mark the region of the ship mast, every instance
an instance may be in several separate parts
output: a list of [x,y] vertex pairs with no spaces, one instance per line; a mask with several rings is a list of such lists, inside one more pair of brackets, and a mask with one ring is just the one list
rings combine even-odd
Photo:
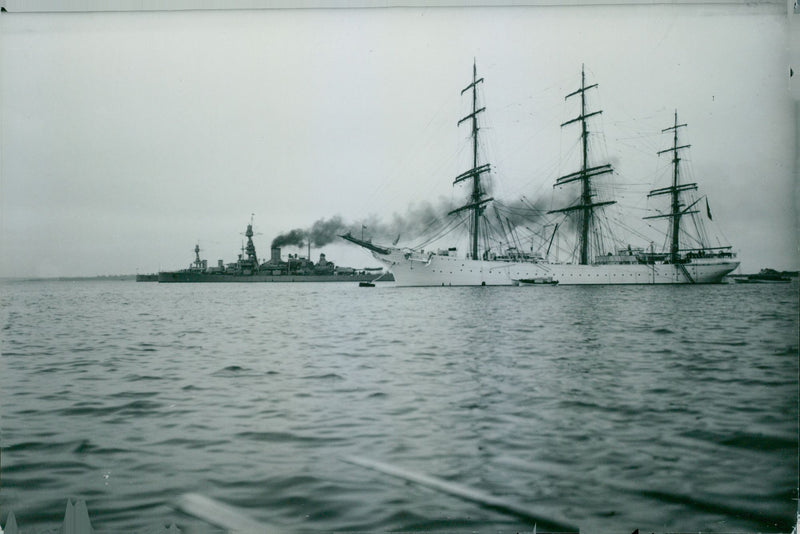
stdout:
[[194,264],[197,269],[203,268],[202,267],[202,262],[199,255],[200,250],[199,243],[197,243],[194,249],[195,255],[196,253],[196,258]]
[[682,210],[683,205],[680,201],[680,192],[690,190],[697,190],[697,183],[679,184],[679,163],[681,159],[679,155],[679,150],[686,149],[691,145],[678,146],[678,129],[687,126],[687,124],[678,124],[677,109],[674,114],[674,125],[668,128],[663,129],[662,134],[673,130],[673,147],[658,152],[658,155],[669,152],[673,153],[672,165],[673,163],[672,186],[650,191],[648,198],[655,196],[667,194],[671,195],[670,213],[648,217],[644,219],[663,218],[672,218],[671,231],[670,262],[676,263],[680,260],[680,250],[679,241],[681,216],[688,214],[697,213],[697,211],[689,211],[697,202]]
[[258,267],[258,261],[254,244],[253,243],[252,238],[254,234],[252,226],[253,226],[253,215],[251,215],[251,220],[247,227],[245,234],[247,238],[247,245],[245,249],[249,260],[254,267]]
[[490,171],[490,164],[478,165],[478,132],[477,115],[485,110],[485,107],[477,108],[477,84],[484,82],[483,78],[477,79],[476,63],[473,62],[473,82],[461,91],[462,96],[468,90],[472,89],[472,113],[458,121],[457,125],[461,125],[464,121],[471,119],[472,126],[473,154],[472,168],[456,177],[453,184],[472,178],[472,191],[469,203],[448,213],[453,214],[467,210],[472,210],[471,247],[472,259],[478,259],[478,241],[480,217],[487,203],[494,198],[484,198],[484,192],[480,180],[480,174]]
[[589,263],[589,233],[594,209],[603,206],[615,203],[615,201],[593,202],[592,177],[612,172],[613,170],[610,164],[606,164],[590,167],[588,155],[588,140],[589,132],[586,119],[601,114],[601,110],[587,113],[585,94],[587,90],[597,87],[598,83],[586,86],[585,71],[582,65],[580,88],[566,96],[564,100],[580,94],[581,104],[580,116],[561,124],[562,127],[580,121],[581,127],[582,159],[580,170],[557,179],[554,187],[579,180],[581,184],[581,195],[579,203],[565,208],[550,211],[547,213],[572,212],[578,211],[579,221],[579,264],[584,265]]

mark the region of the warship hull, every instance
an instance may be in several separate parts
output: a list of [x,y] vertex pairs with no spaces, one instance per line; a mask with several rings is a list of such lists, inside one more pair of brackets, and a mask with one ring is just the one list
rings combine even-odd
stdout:
[[[196,272],[162,272],[158,274],[158,283],[292,283],[315,282],[373,282],[378,276],[374,274],[359,274],[347,275],[343,274],[323,275],[270,275],[258,274],[248,275],[225,273],[215,274]],[[395,280],[391,273],[385,273],[377,282],[391,282]]]

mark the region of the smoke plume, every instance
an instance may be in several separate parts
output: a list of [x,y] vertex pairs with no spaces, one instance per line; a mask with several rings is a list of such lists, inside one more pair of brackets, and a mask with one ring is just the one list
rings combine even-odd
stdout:
[[365,236],[384,243],[392,243],[396,241],[406,241],[413,240],[432,233],[444,226],[448,220],[447,213],[456,207],[449,200],[441,198],[435,205],[428,202],[423,202],[411,205],[407,208],[405,213],[394,213],[390,220],[386,221],[374,215],[353,224],[350,229],[354,236],[359,236],[363,226]]
[[[338,215],[325,219],[319,219],[306,229],[295,229],[277,236],[272,243],[272,247],[294,246],[303,247],[310,243],[316,247],[321,247],[336,241],[340,235],[350,232],[354,237],[367,239],[384,244],[394,243],[409,244],[426,236],[434,234],[452,220],[447,213],[460,206],[447,199],[441,197],[437,203],[424,202],[410,205],[404,213],[394,213],[388,221],[374,214],[356,221],[348,222]],[[546,212],[545,201],[540,199],[533,203],[525,198],[510,203],[498,202],[497,214],[502,217],[504,226],[521,227],[539,223]],[[486,211],[486,215],[493,218],[493,212]]]
[[327,220],[321,219],[315,222],[307,233],[307,237],[312,244],[317,247],[321,247],[334,241],[341,234],[347,231],[347,225],[343,222],[341,217],[337,215]]
[[299,247],[303,247],[305,245],[306,231],[299,229],[295,229],[274,238],[270,248],[277,248],[290,245]]
[[274,248],[286,246],[292,246],[303,247],[309,243],[317,247],[323,246],[332,242],[341,234],[345,232],[349,229],[340,216],[335,216],[328,219],[321,219],[317,221],[308,229],[294,229],[288,232],[281,234],[274,239],[271,246]]

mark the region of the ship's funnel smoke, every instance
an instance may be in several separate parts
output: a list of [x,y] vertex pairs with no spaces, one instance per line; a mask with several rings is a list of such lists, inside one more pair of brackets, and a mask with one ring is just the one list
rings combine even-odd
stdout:
[[295,229],[277,236],[273,241],[271,246],[274,247],[292,246],[303,247],[310,243],[314,246],[319,247],[326,245],[334,241],[339,234],[347,231],[349,227],[345,224],[340,216],[335,216],[329,219],[321,219],[317,221],[308,229]]
[[389,221],[383,220],[377,216],[373,215],[355,223],[349,229],[354,236],[359,236],[363,228],[365,237],[381,242],[388,243],[406,242],[415,239],[434,233],[447,223],[448,219],[447,214],[458,206],[446,199],[441,199],[435,204],[425,202],[410,205],[404,214],[394,213]]
[[310,243],[316,247],[321,247],[336,241],[339,235],[349,232],[358,237],[362,235],[366,238],[384,242],[396,242],[398,237],[408,239],[416,238],[436,227],[438,221],[445,221],[448,212],[455,208],[450,201],[440,200],[435,206],[427,202],[410,206],[404,214],[395,213],[388,222],[375,215],[349,223],[344,221],[342,217],[337,215],[326,219],[319,219],[307,229],[295,229],[277,236],[272,243],[272,247],[294,246],[302,247]]
[[[346,222],[341,216],[319,219],[307,229],[296,229],[280,235],[273,240],[272,247],[291,246],[304,247],[310,242],[314,247],[321,247],[336,241],[340,235],[350,232],[352,236],[386,244],[414,245],[413,241],[435,234],[451,221],[447,214],[461,205],[442,197],[437,203],[424,202],[410,205],[404,213],[394,213],[389,220],[373,215],[351,222]],[[542,198],[534,202],[523,199],[509,203],[500,203],[504,224],[510,223],[513,227],[521,227],[539,223],[547,210],[547,203]],[[467,216],[465,212],[456,216]]]
[[295,246],[302,247],[305,245],[306,233],[303,229],[295,229],[278,236],[272,241],[271,248],[277,248],[287,246]]
[[347,226],[343,221],[341,217],[337,215],[327,220],[321,219],[315,222],[307,233],[307,237],[314,246],[319,247],[326,245],[336,240],[338,236],[346,230]]
[[513,228],[522,227],[540,223],[543,218],[547,216],[548,204],[544,199],[539,199],[532,201],[524,197],[510,202],[495,202],[499,213],[506,223],[510,223]]

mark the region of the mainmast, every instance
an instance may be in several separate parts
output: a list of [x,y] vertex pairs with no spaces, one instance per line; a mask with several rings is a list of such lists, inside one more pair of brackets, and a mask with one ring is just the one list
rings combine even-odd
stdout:
[[658,155],[669,152],[673,153],[672,165],[673,163],[672,186],[650,191],[647,198],[668,193],[671,197],[670,213],[648,217],[644,219],[661,218],[672,218],[671,235],[670,259],[673,264],[680,260],[680,247],[679,242],[681,217],[686,214],[698,213],[695,211],[689,211],[697,202],[682,210],[683,205],[680,201],[680,192],[690,190],[697,190],[697,183],[679,184],[679,163],[681,159],[679,155],[679,150],[686,149],[691,145],[678,146],[678,129],[688,124],[678,124],[677,109],[674,114],[674,125],[668,128],[663,129],[662,134],[673,130],[673,147],[658,152]]
[[472,179],[472,191],[469,203],[450,212],[452,214],[466,210],[472,210],[471,243],[472,259],[478,259],[478,239],[480,218],[485,206],[493,198],[484,198],[484,192],[480,180],[480,174],[490,171],[490,164],[478,165],[478,132],[477,115],[486,110],[485,106],[477,110],[477,84],[484,82],[483,78],[477,79],[476,63],[473,62],[473,82],[461,91],[462,96],[468,90],[472,89],[472,113],[458,121],[457,126],[471,118],[473,145],[473,157],[472,168],[456,177],[453,184],[455,184],[467,179]]
[[557,179],[554,187],[577,181],[581,182],[581,195],[579,203],[562,209],[553,210],[547,213],[570,212],[578,212],[579,222],[579,264],[585,265],[589,263],[589,234],[594,209],[603,206],[615,203],[615,201],[593,202],[592,177],[608,173],[613,171],[610,164],[606,164],[590,167],[588,155],[588,131],[586,119],[603,112],[599,110],[587,113],[585,94],[587,90],[597,87],[597,83],[586,87],[585,72],[582,65],[580,88],[566,96],[564,100],[580,94],[581,104],[581,110],[579,116],[562,124],[561,127],[580,121],[581,127],[582,159],[580,170]]

